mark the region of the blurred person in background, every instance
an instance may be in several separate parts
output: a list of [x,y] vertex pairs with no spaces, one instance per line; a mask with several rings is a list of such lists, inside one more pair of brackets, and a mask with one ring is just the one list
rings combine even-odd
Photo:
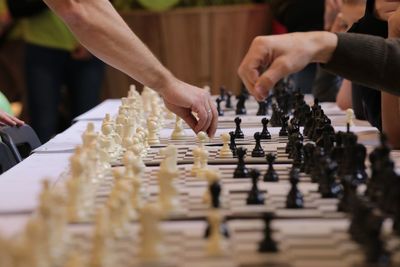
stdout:
[[[76,40],[65,24],[43,3],[43,8],[33,14],[23,14],[22,26],[24,39],[26,43],[25,58],[25,73],[28,98],[28,107],[31,125],[35,130],[42,142],[46,142],[60,130],[60,114],[59,110],[62,99],[62,89],[67,89],[70,105],[70,111],[69,120],[81,114],[95,106],[99,101],[99,96],[102,84],[104,71],[104,64],[92,55],[82,46]],[[9,8],[9,17],[13,19],[13,9]]]
[[[296,32],[319,31],[324,29],[324,20],[325,0],[270,0],[272,10],[275,17],[281,24],[285,26],[288,32]],[[301,71],[291,76],[293,79],[295,87],[300,89],[304,93],[311,93],[311,89],[315,79],[317,66],[316,64],[311,64]]]

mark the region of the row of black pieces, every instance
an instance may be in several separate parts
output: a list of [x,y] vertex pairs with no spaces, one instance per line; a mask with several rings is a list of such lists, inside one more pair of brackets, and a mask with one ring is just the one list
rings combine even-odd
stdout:
[[[270,225],[274,214],[268,213],[263,214],[264,223],[265,221],[264,237],[259,245],[259,252],[274,252],[278,251],[276,243],[272,238],[271,228]],[[256,170],[252,171],[253,182],[253,186],[249,194],[247,201],[248,204],[255,204],[264,203],[264,199],[263,199],[261,194],[258,193],[257,180],[259,176],[259,172]],[[209,190],[211,197],[211,208],[216,209],[220,208],[220,202],[221,186],[218,180],[209,186]],[[221,226],[219,230],[227,239],[230,235],[228,229],[225,222],[220,225]],[[211,226],[209,223],[204,234],[205,238],[209,237],[211,233]],[[260,199],[253,199],[253,194],[257,194]]]

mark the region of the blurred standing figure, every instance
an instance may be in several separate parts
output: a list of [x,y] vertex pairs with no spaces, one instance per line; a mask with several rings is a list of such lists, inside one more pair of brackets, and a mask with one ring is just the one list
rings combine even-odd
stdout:
[[41,13],[23,20],[24,36],[26,43],[26,55],[25,70],[28,95],[29,112],[31,119],[31,124],[36,131],[42,142],[46,142],[57,133],[59,124],[59,114],[58,110],[61,100],[61,92],[64,87],[68,89],[70,100],[71,119],[95,106],[98,102],[103,78],[104,66],[102,62],[93,56],[82,46],[78,43],[64,23],[50,10],[46,9]]
[[[271,5],[275,18],[287,28],[288,32],[296,32],[319,31],[324,29],[324,20],[325,0],[270,0]],[[302,92],[307,93],[311,93],[311,89],[316,75],[316,64],[309,64],[304,70],[292,75],[296,87],[301,89]]]

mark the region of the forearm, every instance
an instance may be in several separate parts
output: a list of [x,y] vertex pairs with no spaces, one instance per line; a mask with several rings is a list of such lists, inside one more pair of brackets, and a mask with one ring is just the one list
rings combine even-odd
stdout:
[[174,79],[172,75],[155,57],[150,51],[131,30],[116,11],[108,0],[44,0],[65,22],[81,43],[93,54],[108,64],[120,70],[136,80],[162,93],[163,90],[170,81]]
[[383,131],[387,134],[389,142],[394,148],[399,149],[400,147],[400,119],[398,101],[398,97],[384,92],[382,92],[381,104],[382,110],[382,127]]
[[331,58],[325,66],[326,69],[354,82],[373,88],[379,88],[385,91],[393,94],[400,95],[400,80],[397,73],[400,68],[400,39],[385,39],[368,35],[352,34],[346,33],[344,34],[338,34],[338,42],[336,50],[333,53]]

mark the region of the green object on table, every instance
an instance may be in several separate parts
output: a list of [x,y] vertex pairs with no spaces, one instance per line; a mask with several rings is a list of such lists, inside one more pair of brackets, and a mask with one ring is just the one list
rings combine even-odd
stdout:
[[6,112],[11,115],[13,114],[10,103],[9,102],[5,96],[0,91],[0,110],[2,110]]
[[180,0],[138,0],[139,3],[144,7],[150,10],[157,11],[163,11],[168,9],[174,6],[180,2]]

